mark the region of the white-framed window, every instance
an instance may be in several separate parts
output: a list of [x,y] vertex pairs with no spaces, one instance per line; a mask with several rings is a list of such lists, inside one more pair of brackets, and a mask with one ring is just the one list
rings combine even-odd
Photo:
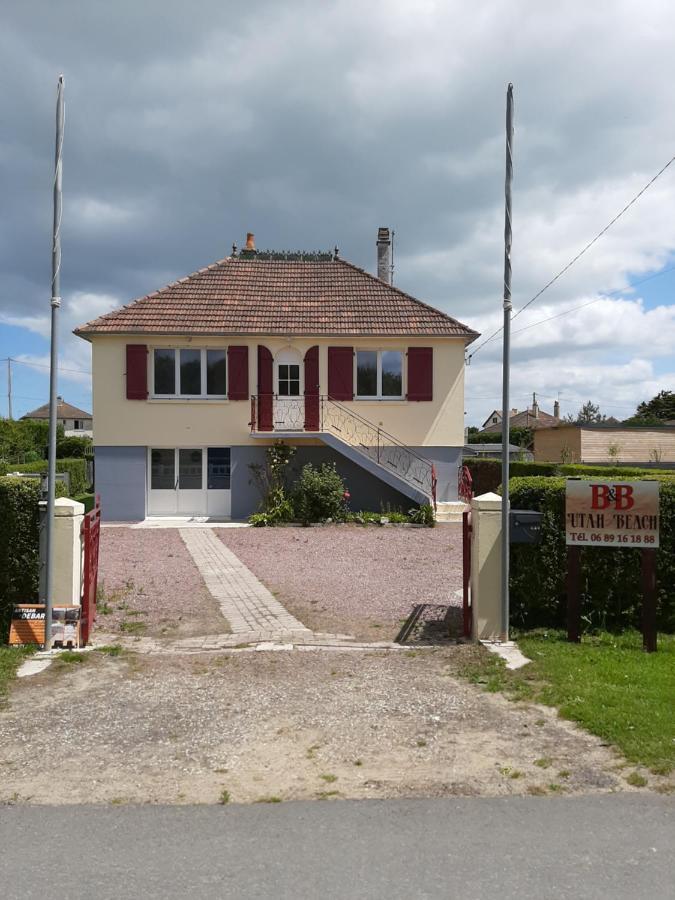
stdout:
[[73,430],[82,430],[84,429],[84,425],[83,421],[78,419],[74,419],[73,422]]
[[404,352],[400,350],[365,350],[357,349],[355,356],[355,368],[356,398],[361,399],[373,399],[392,400],[404,398],[403,369]]
[[227,348],[191,348],[153,348],[152,357],[152,397],[161,399],[178,398],[227,399]]

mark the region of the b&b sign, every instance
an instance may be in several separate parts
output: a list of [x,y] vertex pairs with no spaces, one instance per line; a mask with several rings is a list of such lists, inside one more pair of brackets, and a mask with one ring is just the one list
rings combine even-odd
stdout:
[[577,546],[628,547],[650,549],[659,547],[659,483],[655,481],[605,481],[568,479],[566,483],[566,546]]

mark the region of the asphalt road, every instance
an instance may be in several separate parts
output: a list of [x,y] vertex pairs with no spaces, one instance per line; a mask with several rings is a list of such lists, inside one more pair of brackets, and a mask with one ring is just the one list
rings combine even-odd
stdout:
[[646,793],[556,798],[453,799],[398,801],[334,801],[245,806],[158,807],[59,807],[15,806],[0,808],[0,891],[4,900],[35,898],[208,898],[446,898],[489,898],[601,898],[605,900],[672,898],[675,878],[675,801]]

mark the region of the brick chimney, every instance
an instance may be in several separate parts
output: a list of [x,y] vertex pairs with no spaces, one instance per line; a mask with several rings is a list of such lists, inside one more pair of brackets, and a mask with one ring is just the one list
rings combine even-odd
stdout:
[[391,284],[391,240],[389,227],[380,227],[378,230],[377,243],[377,277],[387,284]]
[[558,400],[557,399],[554,403],[554,409],[553,414],[556,419],[560,419],[560,404]]
[[245,249],[248,250],[256,250],[255,245],[254,234],[249,232],[247,235]]
[[536,393],[533,393],[532,414],[535,419],[539,419],[539,409],[536,397]]

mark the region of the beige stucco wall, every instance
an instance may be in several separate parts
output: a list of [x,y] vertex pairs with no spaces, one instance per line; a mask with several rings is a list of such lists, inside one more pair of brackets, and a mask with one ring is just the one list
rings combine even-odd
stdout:
[[[572,425],[534,431],[534,452],[536,461],[599,463],[604,464],[617,463],[675,462],[675,429],[663,430],[644,428],[587,428]],[[562,452],[564,447],[570,448],[574,457],[563,461]],[[616,452],[609,452],[612,447]]]
[[581,458],[584,463],[606,463],[610,462],[628,464],[638,462],[675,462],[675,429],[669,431],[651,430],[647,428],[634,429],[581,429]]
[[577,463],[581,461],[581,431],[577,426],[543,428],[534,430],[534,457],[537,462]]
[[[131,401],[126,399],[126,363],[125,348],[127,343],[147,343],[148,347],[224,347],[229,343],[249,346],[249,390],[254,395],[257,385],[257,346],[262,343],[274,354],[291,345],[303,356],[309,347],[319,344],[320,394],[327,394],[328,346],[349,346],[366,349],[405,349],[411,346],[432,346],[434,350],[434,389],[432,402],[384,401],[354,401],[345,405],[410,446],[462,446],[464,441],[464,342],[460,339],[350,339],[302,338],[286,340],[278,337],[242,338],[194,337],[190,339],[137,336],[93,336],[92,346],[94,444],[101,446],[186,446],[255,444],[260,442],[249,435],[250,403],[213,400],[165,400]],[[404,394],[406,388],[404,363]]]

